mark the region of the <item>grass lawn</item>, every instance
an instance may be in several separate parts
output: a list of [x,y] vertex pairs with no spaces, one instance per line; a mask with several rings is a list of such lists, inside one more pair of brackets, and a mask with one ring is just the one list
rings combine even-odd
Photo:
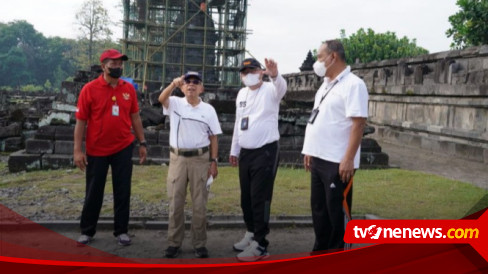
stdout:
[[[385,218],[400,219],[459,219],[474,211],[473,207],[479,210],[487,206],[487,191],[469,184],[419,172],[395,169],[385,170],[361,170],[357,172],[354,183],[352,212],[357,215],[372,214]],[[8,173],[5,163],[0,163],[0,203],[6,205],[24,215],[29,215],[9,204],[24,200],[29,202],[36,208],[42,206],[44,211],[51,211],[69,216],[79,216],[84,195],[84,174],[76,169],[66,170],[40,171],[12,174]],[[271,213],[275,216],[310,215],[310,174],[301,169],[280,168],[275,183]],[[167,210],[166,199],[166,177],[168,168],[164,166],[135,166],[132,187],[132,207],[152,208],[154,216],[160,215],[158,210]],[[237,173],[237,169],[221,166],[219,175],[212,186],[208,204],[209,215],[242,215],[240,207],[240,193]],[[112,200],[103,202],[102,214],[112,215]],[[18,196],[3,194],[14,188],[21,188],[22,192]],[[105,194],[111,194],[111,184],[108,180]],[[28,202],[23,210],[30,211]],[[67,204],[66,200],[77,202]],[[191,204],[188,198],[188,209]]]

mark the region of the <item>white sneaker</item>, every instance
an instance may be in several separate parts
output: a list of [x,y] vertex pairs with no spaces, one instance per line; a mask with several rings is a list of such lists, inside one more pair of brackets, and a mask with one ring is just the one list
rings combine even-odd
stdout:
[[131,240],[128,234],[124,233],[117,236],[117,238],[118,244],[123,246],[127,246],[131,244]]
[[233,249],[236,251],[240,251],[241,252],[243,251],[250,245],[253,240],[254,233],[246,231],[246,232],[243,238],[238,242],[233,245]]
[[93,237],[88,236],[88,235],[83,234],[81,235],[80,236],[77,241],[79,247],[80,246],[85,245],[91,242],[93,238]]
[[240,261],[247,262],[251,262],[260,260],[269,257],[269,253],[268,253],[266,248],[259,245],[256,241],[252,241],[250,245],[242,252],[237,255],[237,259]]

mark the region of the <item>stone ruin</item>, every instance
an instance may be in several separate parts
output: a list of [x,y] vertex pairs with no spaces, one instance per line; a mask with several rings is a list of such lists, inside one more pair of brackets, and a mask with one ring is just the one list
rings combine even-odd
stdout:
[[365,80],[370,94],[368,123],[376,128],[374,138],[406,147],[419,148],[427,153],[434,153],[481,163],[488,163],[488,44],[477,47],[472,47],[461,50],[455,50],[414,57],[363,64],[358,64],[353,67],[356,73]]
[[[15,91],[0,91],[0,151],[5,152],[13,152],[25,148],[25,140],[33,137],[40,125],[47,124],[62,124],[63,121],[52,115],[52,111],[59,105],[53,105],[57,97],[61,94],[44,92],[38,93]],[[67,125],[70,121],[64,121]]]
[[[8,94],[1,97],[10,110],[2,110],[2,121],[2,127],[0,131],[0,141],[2,145],[2,151],[11,152],[8,162],[9,170],[13,172],[26,171],[42,169],[55,169],[63,167],[73,167],[73,138],[75,119],[74,115],[76,100],[84,84],[98,77],[100,70],[99,66],[94,66],[88,71],[79,71],[72,82],[64,82],[60,93],[48,96],[43,94],[25,96],[22,107],[11,103],[21,95]],[[307,120],[313,105],[314,95],[320,84],[320,79],[308,70],[301,73],[284,76],[290,86],[286,96],[282,102],[279,119],[280,143],[280,165],[285,166],[302,167],[302,157],[301,152]],[[142,94],[138,94],[148,152],[147,164],[169,164],[169,120],[163,116],[161,106],[157,100],[160,91],[153,91],[146,102]],[[204,100],[213,105],[217,111],[223,132],[219,139],[219,158],[222,163],[227,163],[231,144],[235,117],[235,99],[238,90],[209,89],[203,94]],[[375,140],[368,138],[364,138],[362,143],[361,162],[362,168],[388,167],[388,156],[383,153]],[[134,150],[134,164],[138,163],[138,148],[137,141]],[[364,134],[372,133],[375,129],[371,127]]]

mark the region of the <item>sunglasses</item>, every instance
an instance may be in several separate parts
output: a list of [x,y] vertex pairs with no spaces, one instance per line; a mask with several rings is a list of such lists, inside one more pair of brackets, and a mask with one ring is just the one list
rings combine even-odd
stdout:
[[190,80],[192,79],[187,79],[183,81],[187,84],[189,84],[193,83],[194,85],[198,85],[202,82],[200,80],[196,79]]

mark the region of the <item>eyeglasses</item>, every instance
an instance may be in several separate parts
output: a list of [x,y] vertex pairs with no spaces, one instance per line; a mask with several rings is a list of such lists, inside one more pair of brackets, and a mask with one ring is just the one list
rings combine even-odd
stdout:
[[196,79],[192,80],[188,79],[186,79],[183,81],[187,84],[189,84],[193,83],[194,85],[198,85],[202,82],[200,80]]

